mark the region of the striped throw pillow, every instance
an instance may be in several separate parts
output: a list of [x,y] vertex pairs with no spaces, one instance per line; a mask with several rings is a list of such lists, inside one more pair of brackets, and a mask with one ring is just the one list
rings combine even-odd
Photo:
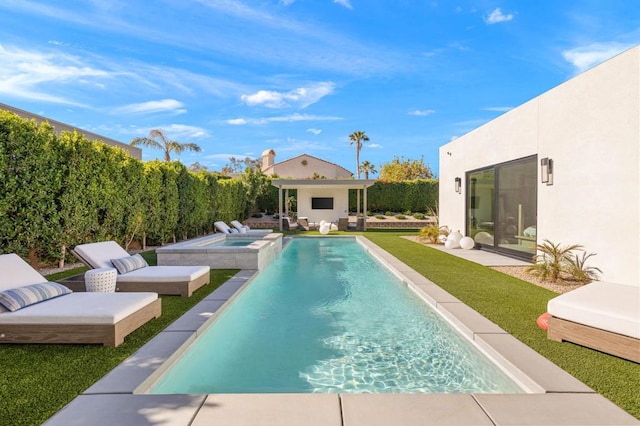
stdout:
[[139,253],[134,255],[123,258],[117,259],[112,259],[111,261],[115,268],[118,270],[119,274],[125,274],[132,271],[149,266],[143,257]]
[[58,283],[48,282],[46,283],[34,284],[7,290],[0,292],[0,306],[9,311],[13,312],[25,307],[50,299],[58,297],[73,292],[68,288]]

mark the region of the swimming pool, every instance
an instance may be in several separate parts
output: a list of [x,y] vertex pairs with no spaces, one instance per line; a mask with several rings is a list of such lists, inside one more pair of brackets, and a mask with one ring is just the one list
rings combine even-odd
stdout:
[[520,393],[522,389],[443,319],[409,290],[400,280],[375,259],[354,238],[303,238],[292,241],[277,259],[260,273],[233,303],[151,389],[152,394],[174,394],[306,392],[376,393]]

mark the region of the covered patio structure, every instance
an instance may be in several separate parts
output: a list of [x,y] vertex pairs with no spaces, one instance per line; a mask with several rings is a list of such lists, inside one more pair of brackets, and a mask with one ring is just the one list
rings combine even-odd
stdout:
[[[272,185],[278,188],[278,199],[279,229],[283,231],[283,218],[289,215],[288,207],[286,201],[289,197],[289,189],[297,189],[297,216],[306,218],[311,223],[317,223],[323,220],[330,222],[337,222],[341,218],[348,218],[349,212],[349,190],[356,190],[357,202],[356,214],[364,212],[366,217],[367,207],[367,188],[374,184],[375,180],[364,180],[342,179],[333,180],[325,179],[314,180],[302,179],[278,179],[272,181]],[[366,220],[364,220],[362,230],[366,230]]]

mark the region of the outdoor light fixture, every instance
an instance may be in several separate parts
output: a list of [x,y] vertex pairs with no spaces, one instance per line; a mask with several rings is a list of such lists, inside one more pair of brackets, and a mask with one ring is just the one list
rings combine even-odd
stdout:
[[460,177],[456,177],[455,180],[455,192],[457,193],[461,193],[461,179]]
[[549,158],[542,158],[540,162],[541,168],[541,182],[548,184],[546,186],[553,185],[553,160]]

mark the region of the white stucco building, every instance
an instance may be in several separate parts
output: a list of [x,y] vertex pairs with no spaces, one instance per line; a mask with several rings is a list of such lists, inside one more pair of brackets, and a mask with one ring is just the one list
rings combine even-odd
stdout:
[[529,259],[535,251],[535,244],[547,240],[564,245],[582,244],[587,252],[598,254],[590,259],[589,265],[602,269],[602,280],[640,287],[640,46],[637,46],[579,75],[440,148],[440,193],[439,197],[440,223],[474,238],[483,248]]
[[283,178],[300,179],[322,178],[323,179],[345,179],[350,178],[354,175],[350,171],[336,164],[305,154],[277,163],[275,163],[276,152],[272,149],[268,149],[262,153],[262,171],[265,175],[270,176],[276,175]]

